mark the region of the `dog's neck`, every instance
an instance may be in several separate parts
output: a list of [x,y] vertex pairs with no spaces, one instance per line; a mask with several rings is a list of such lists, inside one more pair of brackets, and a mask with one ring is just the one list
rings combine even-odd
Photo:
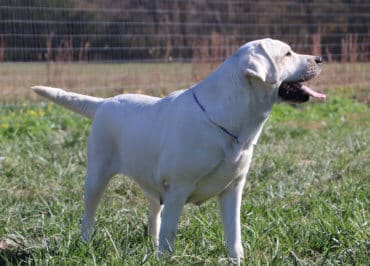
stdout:
[[276,94],[273,89],[268,87],[257,79],[246,79],[239,70],[231,66],[235,65],[233,57],[226,61],[214,72],[203,81],[196,85],[194,89],[199,100],[207,111],[212,120],[237,136],[240,142],[245,145],[250,146],[249,144],[255,144],[261,131],[263,125],[271,112],[272,106],[276,99]]

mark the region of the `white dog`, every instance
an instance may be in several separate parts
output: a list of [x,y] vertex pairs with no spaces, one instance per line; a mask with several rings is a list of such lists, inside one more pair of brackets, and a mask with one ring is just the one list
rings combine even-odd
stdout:
[[252,157],[253,149],[275,102],[283,100],[297,103],[307,101],[310,96],[325,100],[325,95],[316,92],[300,83],[319,75],[322,58],[294,53],[288,45],[278,40],[264,39],[247,43],[242,46],[215,71],[204,80],[189,89],[175,92],[164,98],[159,98],[135,94],[122,95],[107,99],[98,98],[67,92],[60,89],[40,86],[32,87],[36,93],[85,116],[94,119],[88,143],[88,157],[84,196],[84,212],[82,226],[82,237],[85,242],[91,237],[93,231],[94,217],[98,203],[111,176],[117,173],[121,173],[130,177],[141,187],[149,202],[149,232],[159,246],[159,254],[173,250],[177,224],[185,203],[201,204],[213,196],[218,196],[226,241],[230,257],[236,259],[238,263],[243,256],[240,223],[240,209],[243,188]]

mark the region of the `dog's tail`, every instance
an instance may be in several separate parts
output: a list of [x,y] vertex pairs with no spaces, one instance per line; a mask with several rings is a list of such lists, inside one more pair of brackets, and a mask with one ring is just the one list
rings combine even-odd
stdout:
[[93,118],[96,112],[102,103],[103,103],[104,99],[75,93],[65,91],[61,89],[44,86],[35,86],[30,88],[39,95],[49,99],[55,103],[67,108],[84,116],[89,118]]

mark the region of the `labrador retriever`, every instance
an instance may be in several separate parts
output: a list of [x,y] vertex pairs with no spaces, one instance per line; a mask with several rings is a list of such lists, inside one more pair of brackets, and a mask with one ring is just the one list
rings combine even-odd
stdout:
[[188,89],[175,92],[164,98],[159,98],[136,94],[128,94],[105,99],[82,95],[55,88],[40,86],[31,87],[35,92],[67,108],[93,119],[92,129],[88,140],[87,161],[87,169],[84,192],[84,211],[82,225],[82,239],[87,242],[93,233],[94,218],[98,203],[111,176],[120,173],[131,177],[142,189],[149,202],[149,232],[158,246],[159,254],[173,251],[177,225],[185,203],[201,204],[213,196],[218,196],[226,243],[230,257],[235,259],[238,264],[243,256],[240,222],[240,212],[242,193],[251,161],[254,146],[275,102],[284,101],[299,103],[309,100],[310,96],[325,100],[325,95],[317,92],[301,83],[320,74],[321,57],[293,53],[290,46],[280,41],[271,39],[263,39],[250,42],[242,46],[210,75],[202,81]]

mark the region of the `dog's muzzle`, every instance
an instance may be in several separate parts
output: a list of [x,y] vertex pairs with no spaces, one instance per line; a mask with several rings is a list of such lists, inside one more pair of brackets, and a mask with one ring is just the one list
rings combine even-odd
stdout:
[[280,86],[278,90],[278,94],[281,99],[285,101],[296,103],[300,103],[305,102],[309,100],[310,96],[317,98],[321,100],[326,100],[326,95],[318,92],[302,84],[302,82],[309,80],[318,75],[321,71],[320,64],[321,66],[322,61],[321,57],[316,57],[312,60],[308,61],[307,70],[300,80],[292,82],[283,82]]

